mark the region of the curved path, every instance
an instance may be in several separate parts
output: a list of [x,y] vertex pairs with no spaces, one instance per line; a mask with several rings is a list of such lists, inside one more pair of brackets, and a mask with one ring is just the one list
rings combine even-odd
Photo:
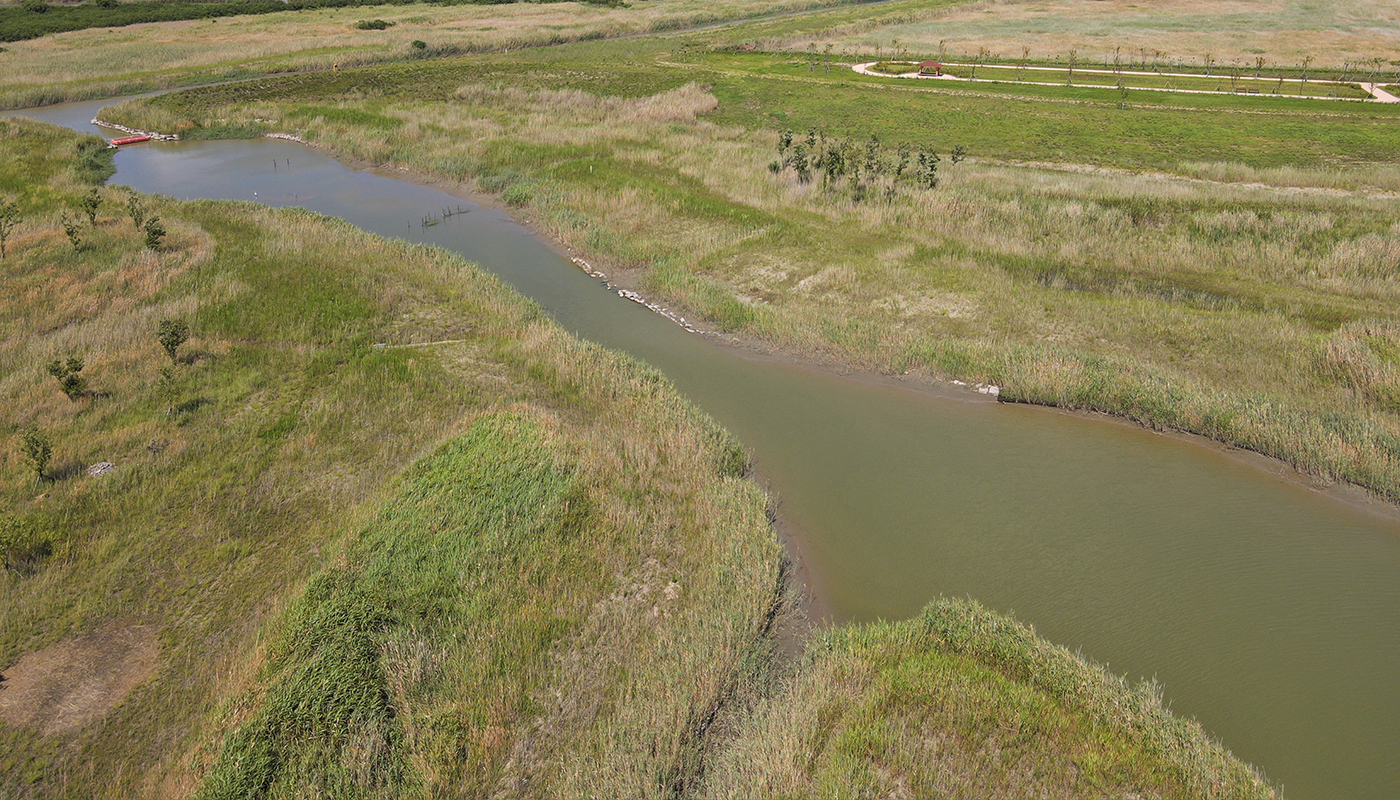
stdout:
[[1400,104],[1400,98],[1380,88],[1379,84],[1369,83],[1360,83],[1359,86],[1372,95],[1375,101],[1383,103]]

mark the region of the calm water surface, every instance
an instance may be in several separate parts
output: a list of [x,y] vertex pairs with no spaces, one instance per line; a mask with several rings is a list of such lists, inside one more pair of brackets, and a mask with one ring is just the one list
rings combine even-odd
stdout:
[[[1291,798],[1392,800],[1400,796],[1400,527],[1390,518],[1366,513],[1206,447],[1124,425],[857,379],[761,360],[693,334],[603,288],[506,216],[433,190],[350,168],[294,143],[259,141],[140,145],[118,153],[116,183],[180,198],[234,199],[303,207],[344,218],[369,231],[447,247],[501,276],[582,337],[631,352],[655,365],[746,444],[779,499],[780,513],[801,531],[802,551],[824,606],[840,621],[909,617],[936,595],[969,596],[1035,625],[1040,633],[1134,678],[1156,677],[1175,711],[1195,717],[1239,755],[1262,768]],[[24,112],[82,130],[103,102]],[[472,211],[427,230],[416,224],[424,215],[459,205]]]

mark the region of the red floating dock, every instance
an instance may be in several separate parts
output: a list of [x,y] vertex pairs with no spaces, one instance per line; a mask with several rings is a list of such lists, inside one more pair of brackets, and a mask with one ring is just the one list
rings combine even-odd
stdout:
[[116,146],[120,146],[150,141],[152,137],[145,135],[135,135],[111,140],[111,145]]

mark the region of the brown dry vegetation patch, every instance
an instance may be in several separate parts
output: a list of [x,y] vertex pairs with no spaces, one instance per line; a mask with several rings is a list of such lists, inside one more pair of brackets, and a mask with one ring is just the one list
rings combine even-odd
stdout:
[[34,729],[45,736],[76,730],[100,718],[121,703],[127,694],[153,674],[158,664],[159,648],[154,631],[146,625],[113,621],[81,637],[67,639],[25,655],[12,667],[4,671],[4,681],[0,685],[0,719],[10,726]]
[[[1057,0],[1026,0],[1007,2],[983,2],[906,17],[878,31],[856,25],[838,33],[836,40],[857,46],[903,46],[918,54],[933,55],[945,46],[948,57],[976,54],[983,48],[1004,58],[1020,58],[1026,46],[1032,58],[1063,58],[1074,48],[1082,60],[1095,61],[1121,47],[1124,60],[1150,59],[1159,50],[1162,64],[1181,63],[1198,66],[1203,55],[1212,54],[1222,69],[1234,58],[1250,66],[1257,55],[1274,64],[1296,65],[1306,56],[1314,57],[1316,66],[1338,67],[1348,61],[1392,58],[1400,33],[1400,7],[1383,0],[1339,0],[1320,5],[1301,0]],[[811,36],[792,44],[805,47]]]

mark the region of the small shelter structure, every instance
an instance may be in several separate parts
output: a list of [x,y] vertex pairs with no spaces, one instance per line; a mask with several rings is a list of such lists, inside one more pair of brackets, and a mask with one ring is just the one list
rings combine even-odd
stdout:
[[920,62],[920,66],[919,74],[926,75],[941,76],[943,73],[943,66],[941,62],[928,61]]

